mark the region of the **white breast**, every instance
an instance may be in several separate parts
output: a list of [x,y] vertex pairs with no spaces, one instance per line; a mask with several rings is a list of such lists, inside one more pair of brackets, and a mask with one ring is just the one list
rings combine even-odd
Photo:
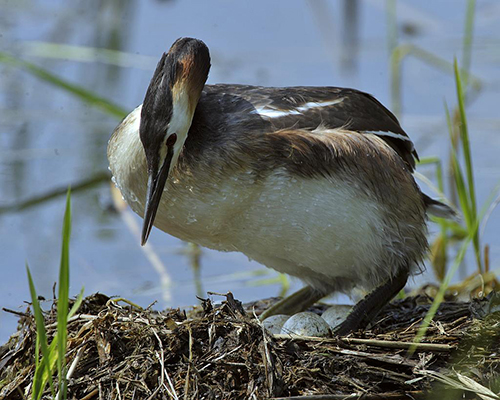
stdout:
[[257,198],[237,215],[234,220],[231,240],[235,248],[263,264],[283,272],[296,276],[317,286],[321,286],[323,280],[326,285],[336,285],[330,281],[342,280],[359,281],[362,274],[366,277],[372,275],[373,266],[378,264],[382,257],[383,239],[380,234],[382,230],[382,218],[375,204],[364,196],[357,188],[347,186],[344,182],[324,178],[308,179],[291,177],[284,171],[275,171],[262,185]]

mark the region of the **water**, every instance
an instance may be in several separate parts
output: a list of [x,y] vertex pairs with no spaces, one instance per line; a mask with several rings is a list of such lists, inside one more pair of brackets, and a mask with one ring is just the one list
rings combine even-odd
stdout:
[[[278,86],[307,85],[334,85],[355,87],[374,94],[386,105],[390,104],[389,73],[384,0],[371,0],[359,4],[359,46],[346,46],[356,35],[352,24],[343,17],[343,2],[257,1],[243,3],[222,1],[72,1],[4,1],[0,1],[0,48],[46,68],[57,75],[91,90],[130,110],[141,103],[157,60],[178,36],[193,36],[204,40],[211,50],[213,64],[208,83],[241,83]],[[0,65],[0,206],[6,206],[77,182],[107,169],[106,144],[118,120],[82,103],[68,94],[21,71]],[[125,297],[144,306],[158,300],[158,307],[196,304],[190,257],[183,243],[158,231],[152,231],[150,243],[164,266],[159,266],[139,245],[139,234],[133,230],[142,221],[135,216],[122,217],[108,210],[111,200],[108,184],[73,195],[73,231],[71,247],[71,293],[76,294],[83,285],[87,294],[97,291]],[[57,279],[64,198],[60,198],[23,211],[0,215],[0,270],[3,276],[0,286],[0,306],[20,310],[29,295],[24,265],[28,260],[39,293],[51,299],[53,284]],[[472,64],[472,72],[482,79],[483,91],[468,109],[479,205],[486,200],[491,190],[500,180],[500,167],[496,150],[500,145],[498,108],[500,51],[500,4],[495,0],[484,0],[477,3]],[[450,76],[415,59],[407,59],[403,70],[403,125],[414,141],[421,156],[447,156],[447,132],[443,109],[443,99],[452,107],[455,103],[454,83]],[[450,60],[461,52],[465,2],[448,1],[420,4],[399,1],[398,22],[401,42],[410,42]],[[232,290],[243,301],[275,295],[280,291],[277,285],[252,286],[261,276],[256,275],[263,267],[240,254],[203,250],[201,257],[203,289],[222,292]],[[67,53],[62,59],[41,56],[45,49],[39,42],[117,49],[133,54],[126,61],[129,66],[119,67],[99,62],[76,61]],[[493,214],[484,232],[485,243],[490,243],[493,267],[497,267],[500,254],[500,218],[498,212]],[[4,342],[15,329],[16,317],[0,312],[0,342]],[[419,172],[432,176],[431,167],[420,167]],[[433,278],[429,275],[417,278],[417,283]]]

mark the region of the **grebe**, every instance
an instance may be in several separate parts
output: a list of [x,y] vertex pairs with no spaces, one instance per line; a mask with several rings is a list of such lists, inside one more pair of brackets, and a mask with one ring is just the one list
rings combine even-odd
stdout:
[[266,312],[265,316],[280,313],[290,314],[303,310],[319,299],[335,291],[347,293],[356,286],[372,291],[356,305],[346,320],[335,332],[341,335],[365,327],[376,315],[405,285],[410,274],[421,264],[428,247],[426,236],[426,212],[447,218],[453,214],[451,208],[422,194],[412,175],[418,157],[412,142],[393,114],[371,95],[352,89],[332,87],[303,87],[273,88],[225,84],[205,85],[210,67],[209,50],[201,40],[180,37],[160,59],[146,93],[144,102],[129,114],[116,128],[108,145],[108,158],[115,183],[132,209],[143,218],[142,244],[146,243],[153,226],[183,240],[221,251],[238,251],[270,268],[299,278],[308,285]]

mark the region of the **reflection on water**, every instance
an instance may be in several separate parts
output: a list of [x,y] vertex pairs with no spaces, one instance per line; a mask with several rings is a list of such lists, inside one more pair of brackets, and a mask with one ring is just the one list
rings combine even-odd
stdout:
[[[353,86],[374,94],[385,104],[389,104],[389,75],[385,2],[375,0],[364,2],[311,1],[201,2],[116,0],[103,2],[46,2],[18,2],[3,0],[0,17],[2,50],[33,62],[130,110],[141,102],[157,58],[178,36],[193,36],[203,39],[211,49],[213,65],[208,83],[225,82],[280,86],[305,85],[330,85]],[[0,208],[90,179],[107,171],[106,146],[117,119],[20,70],[0,65]],[[77,192],[73,198],[73,232],[71,250],[71,293],[76,294],[83,284],[87,294],[97,291],[123,296],[145,306],[158,299],[161,307],[195,304],[196,288],[190,266],[193,255],[180,241],[157,231],[150,238],[156,262],[140,248],[138,234],[130,227],[141,222],[137,216],[122,217],[110,211],[111,198],[108,183]],[[39,292],[50,299],[53,285],[57,278],[64,201],[62,197],[24,210],[0,214],[0,269],[4,277],[0,285],[0,306],[15,309],[29,298],[24,263],[28,259]],[[483,80],[483,91],[469,109],[479,202],[483,202],[500,177],[500,168],[493,149],[500,147],[498,109],[499,73],[499,28],[496,22],[500,9],[496,1],[484,1],[477,7],[472,71]],[[442,105],[444,98],[450,105],[455,103],[453,80],[448,75],[415,60],[405,62],[403,81],[403,123],[422,155],[447,156],[447,132]],[[400,40],[408,40],[449,60],[461,52],[464,8],[451,1],[431,6],[398,2],[398,25]],[[259,277],[262,267],[235,253],[224,254],[202,249],[201,270],[203,290],[224,292],[230,289],[241,300],[277,295],[280,284],[252,286],[258,279],[276,277],[272,272]],[[494,213],[485,231],[485,240],[492,244],[490,259],[499,260],[500,218]],[[41,42],[117,50],[129,53],[126,57],[88,50],[77,52],[46,45]],[[15,317],[0,313],[0,343],[15,329]],[[166,285],[157,263],[162,264],[172,281]],[[432,169],[420,168],[421,172],[432,175]],[[417,277],[418,283],[432,277]],[[170,287],[167,295],[160,289]]]

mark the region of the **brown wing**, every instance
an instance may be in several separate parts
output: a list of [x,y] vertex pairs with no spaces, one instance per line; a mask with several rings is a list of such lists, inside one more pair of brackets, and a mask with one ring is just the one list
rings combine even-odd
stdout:
[[275,130],[290,129],[302,129],[313,130],[319,127],[327,129],[343,128],[347,130],[378,135],[392,148],[396,151],[412,172],[415,167],[415,161],[418,157],[412,142],[393,114],[371,95],[354,89],[331,87],[305,87],[271,88],[237,85],[208,85],[205,90],[210,93],[226,94],[243,99],[246,105],[245,109],[240,109],[233,104],[226,111],[231,110],[240,121],[253,115],[258,116],[270,123]]

